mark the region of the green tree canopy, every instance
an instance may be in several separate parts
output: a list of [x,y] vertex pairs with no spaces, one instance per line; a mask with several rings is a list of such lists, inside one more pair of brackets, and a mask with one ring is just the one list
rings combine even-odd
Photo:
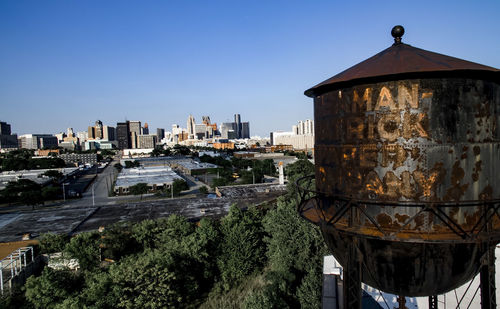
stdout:
[[79,263],[81,268],[85,270],[92,270],[99,265],[100,261],[100,257],[99,248],[100,237],[99,233],[95,232],[85,232],[75,236],[71,238],[70,242],[65,246],[64,252],[73,258],[77,259]]
[[30,276],[25,285],[26,291],[25,295],[28,301],[32,304],[34,308],[39,308],[43,309],[50,308],[55,308],[57,304],[74,294],[80,289],[82,283],[79,277],[70,271],[56,270],[46,267],[44,269],[39,277]]
[[147,193],[149,189],[147,183],[139,183],[135,185],[129,187],[129,190],[130,194],[137,195],[141,195],[141,199],[142,199],[142,195]]
[[260,215],[254,207],[246,212],[244,212],[235,205],[231,207],[228,215],[221,220],[221,231],[223,238],[220,245],[220,254],[217,261],[221,275],[224,289],[229,290],[232,285],[263,266],[265,259],[265,247],[263,246],[262,237],[263,230],[260,221]]

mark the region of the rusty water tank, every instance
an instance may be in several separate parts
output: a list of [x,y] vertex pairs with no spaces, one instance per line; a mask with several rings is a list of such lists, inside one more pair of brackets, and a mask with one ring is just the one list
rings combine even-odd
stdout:
[[306,96],[314,98],[315,142],[315,172],[316,196],[300,208],[302,216],[320,226],[328,246],[342,265],[348,262],[348,245],[355,241],[362,260],[362,281],[381,290],[399,295],[414,296],[437,295],[462,285],[478,273],[482,256],[500,241],[500,75],[498,69],[424,50],[402,43],[403,27],[397,26],[392,31],[395,41],[393,45],[370,58],[305,91]]

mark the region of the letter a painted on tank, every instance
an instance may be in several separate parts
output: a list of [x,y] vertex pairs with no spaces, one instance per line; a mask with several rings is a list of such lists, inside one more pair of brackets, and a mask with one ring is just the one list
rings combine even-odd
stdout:
[[396,110],[397,108],[390,92],[388,88],[384,87],[381,88],[379,96],[375,108],[375,110],[379,110],[383,107],[388,107],[389,110]]

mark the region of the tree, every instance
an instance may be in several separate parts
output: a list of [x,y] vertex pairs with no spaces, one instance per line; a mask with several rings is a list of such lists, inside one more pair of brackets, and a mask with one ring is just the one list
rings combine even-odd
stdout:
[[131,224],[124,222],[120,222],[107,227],[101,234],[100,246],[101,250],[101,254],[102,258],[107,258],[116,261],[120,260],[124,256],[137,252],[140,247],[135,239],[132,234],[132,229]]
[[81,285],[81,280],[76,275],[69,271],[63,270],[54,270],[51,268],[46,267],[42,272],[41,276],[38,277],[32,276],[27,279],[25,286],[26,291],[25,295],[28,301],[36,308],[55,308],[57,304],[69,297],[79,289]]
[[77,259],[79,263],[81,268],[85,270],[91,270],[95,268],[100,263],[99,244],[100,235],[96,232],[84,232],[72,238],[65,248],[64,252],[68,254],[71,257]]
[[208,188],[205,186],[201,186],[199,189],[200,193],[203,194],[207,194],[208,192]]
[[177,196],[179,195],[181,191],[184,191],[189,189],[189,187],[186,181],[182,179],[175,179],[172,185],[173,187],[174,195]]
[[[313,175],[315,171],[314,166],[309,160],[299,160],[291,164],[287,165],[285,172],[287,176],[288,180],[287,191],[287,196],[290,198],[295,198],[296,196],[297,189],[295,184],[298,179],[305,176]],[[314,182],[310,182],[307,189],[314,190]]]
[[41,191],[42,199],[45,200],[55,200],[59,198],[60,197],[61,189],[60,187],[46,186],[48,187],[44,187]]
[[265,247],[263,241],[263,232],[260,220],[260,216],[254,207],[246,212],[244,212],[235,205],[230,208],[229,214],[221,220],[221,231],[223,238],[220,245],[220,254],[217,259],[217,263],[221,274],[222,283],[224,290],[229,290],[234,284],[261,267],[264,263],[265,259]]
[[123,167],[120,163],[116,163],[115,162],[114,167],[118,172],[122,172],[120,171],[124,168]]
[[132,161],[125,161],[125,168],[131,168],[138,167],[140,166],[140,162],[136,160]]
[[155,147],[151,153],[150,154],[151,157],[157,157],[161,155],[162,153],[162,148],[160,147]]
[[179,155],[183,155],[185,156],[190,154],[191,152],[191,150],[187,147],[183,145],[176,144],[173,148],[174,154]]
[[69,241],[69,237],[65,234],[45,233],[40,236],[40,245],[41,253],[51,253],[62,252],[65,248],[66,245]]
[[141,201],[142,199],[142,195],[147,193],[149,189],[147,183],[139,183],[129,187],[129,190],[130,194],[137,195],[141,195]]
[[173,254],[167,254],[158,250],[148,250],[141,254],[130,256],[126,258],[117,264],[113,264],[110,269],[110,275],[115,286],[119,290],[120,297],[115,306],[119,308],[176,308],[185,306],[199,297],[199,287],[196,277],[196,270],[191,259]]
[[60,171],[54,170],[49,170],[45,172],[44,171],[43,175],[48,177],[52,178],[53,181],[56,182],[63,178],[65,176]]
[[212,180],[212,184],[211,187],[214,188],[218,187],[223,186],[229,185],[230,183],[227,178],[222,178],[223,177],[219,178],[215,178]]

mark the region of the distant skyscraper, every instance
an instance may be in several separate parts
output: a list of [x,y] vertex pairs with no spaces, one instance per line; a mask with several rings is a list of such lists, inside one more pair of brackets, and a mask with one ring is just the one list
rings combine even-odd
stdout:
[[158,141],[161,141],[165,136],[165,129],[161,128],[157,128],[157,137]]
[[5,122],[0,122],[0,149],[9,149],[18,148],[18,142],[17,135],[12,135],[11,132],[11,126]]
[[102,139],[106,141],[115,141],[116,139],[116,132],[115,128],[110,126],[104,125],[102,128],[103,136],[102,134]]
[[148,149],[155,148],[157,140],[157,136],[155,135],[139,135],[137,139],[138,139],[138,148],[143,149]]
[[129,121],[129,131],[130,133],[135,132],[137,136],[138,135],[141,135],[141,121]]
[[189,115],[187,122],[187,129],[189,138],[194,138],[195,132],[195,120],[193,116],[191,115]]
[[141,122],[139,121],[129,121],[129,128],[130,142],[131,148],[138,148],[137,140],[137,136],[141,135],[142,131]]
[[145,124],[142,130],[142,135],[149,135],[149,128],[148,123],[145,123]]
[[0,122],[0,135],[11,135],[11,125],[6,123],[7,122]]
[[236,134],[237,138],[241,138],[242,127],[240,114],[235,114],[234,117],[234,130]]
[[241,123],[241,125],[242,129],[241,130],[240,138],[250,138],[250,133],[249,122],[245,122]]
[[103,125],[101,121],[99,120],[98,119],[95,123],[95,126],[89,126],[88,129],[88,139],[103,139]]
[[117,123],[116,132],[116,138],[118,142],[118,148],[121,149],[129,149],[131,145],[131,141],[129,129],[129,123],[128,121],[126,122],[121,122]]

